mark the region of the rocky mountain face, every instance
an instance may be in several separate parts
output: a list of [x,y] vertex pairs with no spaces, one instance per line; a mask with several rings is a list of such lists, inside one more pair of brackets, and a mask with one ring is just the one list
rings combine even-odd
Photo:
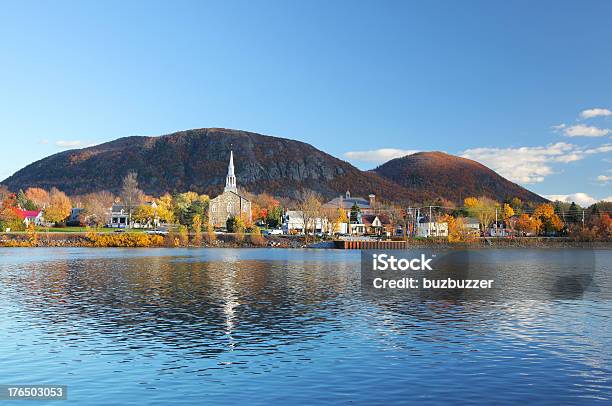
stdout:
[[[2,182],[13,190],[30,187],[57,188],[73,195],[103,190],[118,192],[123,178],[131,171],[137,172],[140,186],[147,194],[156,195],[190,190],[215,195],[223,190],[230,148],[234,151],[237,180],[239,187],[254,193],[267,192],[275,196],[296,198],[302,190],[311,189],[330,199],[350,190],[354,196],[366,196],[372,192],[383,200],[397,202],[421,202],[441,197],[452,200],[456,197],[492,193],[495,198],[509,193],[525,200],[543,200],[540,197],[506,180],[483,166],[471,161],[476,172],[472,173],[467,169],[461,176],[444,171],[455,170],[442,161],[436,173],[441,177],[433,180],[417,166],[415,175],[408,170],[411,166],[394,160],[372,171],[363,171],[308,144],[293,140],[228,129],[209,128],[184,131],[157,137],[132,136],[86,148],[61,152],[30,164]],[[453,185],[457,180],[466,184]],[[415,158],[406,157],[407,163]],[[393,168],[400,171],[396,175]]]
[[451,201],[462,202],[464,198],[472,196],[486,196],[501,201],[507,198],[517,197],[524,201],[543,202],[547,200],[504,178],[492,170],[481,164],[472,160],[451,155],[441,152],[422,152],[394,159],[372,170],[377,174],[396,183],[405,188],[418,190],[425,189],[431,190]]

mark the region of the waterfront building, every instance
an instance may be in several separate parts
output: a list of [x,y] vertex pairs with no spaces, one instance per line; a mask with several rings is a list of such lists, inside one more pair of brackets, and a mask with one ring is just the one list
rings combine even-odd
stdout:
[[231,217],[240,217],[246,222],[251,223],[252,219],[251,206],[250,200],[238,193],[236,177],[234,170],[233,151],[230,151],[230,155],[224,192],[216,197],[210,200],[208,216],[209,220],[214,227],[222,228],[226,227],[227,219]]

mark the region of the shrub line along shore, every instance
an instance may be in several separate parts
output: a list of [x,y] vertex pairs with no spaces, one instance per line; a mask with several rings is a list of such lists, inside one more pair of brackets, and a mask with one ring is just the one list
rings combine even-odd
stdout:
[[[263,236],[259,234],[250,234],[230,233],[210,235],[205,234],[201,236],[193,233],[182,235],[177,234],[161,235],[138,233],[55,232],[49,233],[0,233],[0,247],[87,247],[158,248],[162,247],[223,248],[251,248],[262,247],[285,248],[335,248],[333,241],[306,241],[303,236]],[[568,238],[522,237],[512,238],[482,238],[467,242],[450,242],[446,239],[440,238],[421,239],[415,238],[407,240],[405,248],[450,248],[457,249],[516,248],[581,248],[612,249],[612,241],[578,241]]]

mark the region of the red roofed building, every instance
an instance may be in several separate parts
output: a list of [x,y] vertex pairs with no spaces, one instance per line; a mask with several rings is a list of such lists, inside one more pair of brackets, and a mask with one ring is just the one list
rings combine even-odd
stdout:
[[42,210],[24,210],[17,208],[13,208],[13,210],[17,216],[21,218],[27,227],[31,222],[36,225],[43,225],[44,220],[42,214],[43,214]]

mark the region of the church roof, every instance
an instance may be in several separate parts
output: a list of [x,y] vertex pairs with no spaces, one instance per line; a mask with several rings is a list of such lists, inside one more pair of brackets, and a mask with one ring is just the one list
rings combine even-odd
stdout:
[[250,202],[250,199],[249,199],[243,195],[240,194],[240,193],[229,190],[224,190],[222,193],[211,199],[211,201],[217,199],[223,195],[228,194],[233,194],[241,198],[242,199],[247,201]]

